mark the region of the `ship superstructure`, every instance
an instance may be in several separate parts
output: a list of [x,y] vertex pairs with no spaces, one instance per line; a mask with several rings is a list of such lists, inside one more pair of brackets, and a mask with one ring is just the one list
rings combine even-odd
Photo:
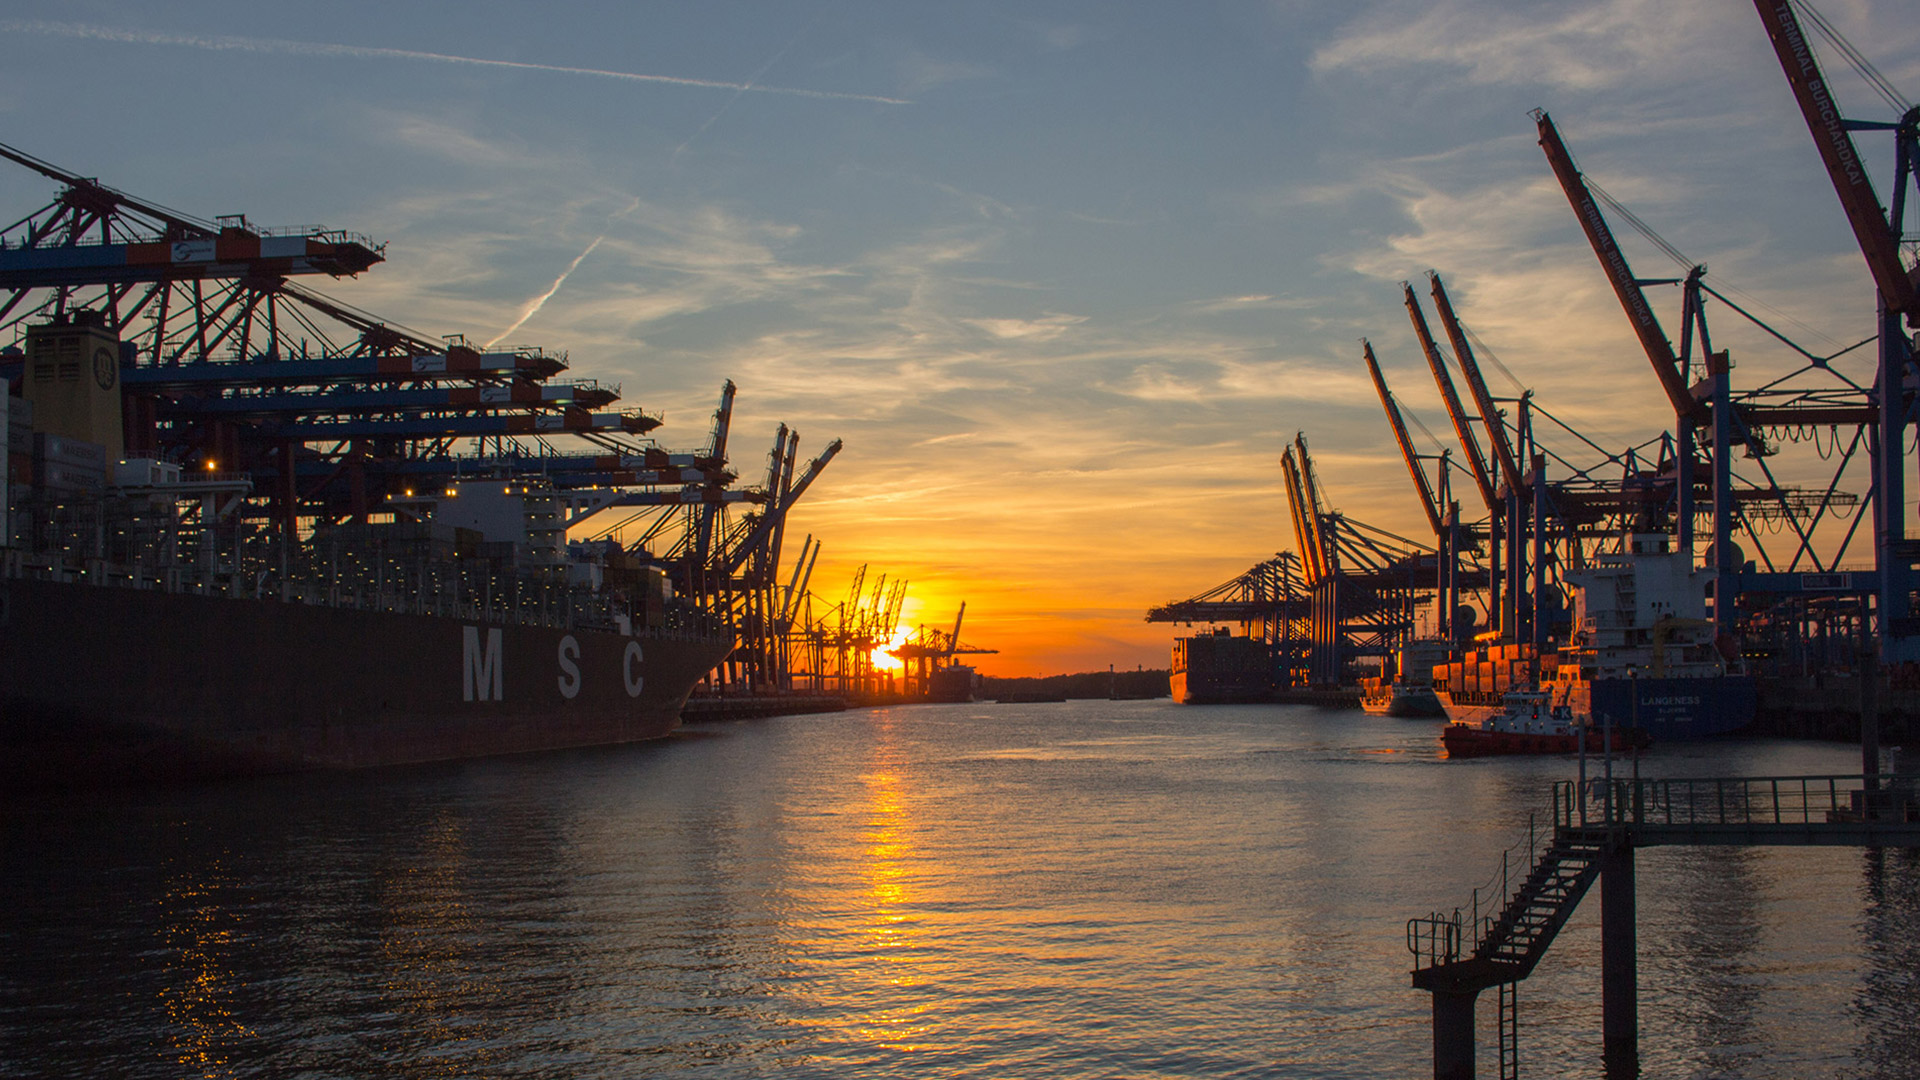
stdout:
[[1739,669],[1735,650],[1717,635],[1707,612],[1707,592],[1715,577],[1714,570],[1698,567],[1663,534],[1636,533],[1625,537],[1621,551],[1592,556],[1585,567],[1563,573],[1574,599],[1570,637],[1562,649],[1537,656],[1527,647],[1494,645],[1468,653],[1462,661],[1434,669],[1435,682],[1451,720],[1476,725],[1500,710],[1506,693],[1535,686],[1551,695],[1553,702],[1596,726],[1642,727],[1656,740],[1690,739],[1736,731],[1752,721],[1755,704],[1755,681]]
[[1361,708],[1371,714],[1413,718],[1443,716],[1445,709],[1435,692],[1432,677],[1434,670],[1445,666],[1449,653],[1447,642],[1415,638],[1393,653],[1393,667],[1378,676],[1361,680]]
[[1689,554],[1673,551],[1665,534],[1632,534],[1622,552],[1596,556],[1585,569],[1568,571],[1564,578],[1573,587],[1575,602],[1571,636],[1549,678],[1555,697],[1598,724],[1645,727],[1655,739],[1685,739],[1725,733],[1742,728],[1754,718],[1755,684],[1739,667],[1732,643],[1717,639],[1713,622],[1707,618],[1707,593],[1716,576],[1712,569],[1694,566]]

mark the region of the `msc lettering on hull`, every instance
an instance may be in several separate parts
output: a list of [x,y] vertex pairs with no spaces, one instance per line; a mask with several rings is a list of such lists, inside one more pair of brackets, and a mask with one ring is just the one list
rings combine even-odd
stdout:
[[561,639],[558,649],[558,661],[561,673],[557,681],[559,692],[565,700],[572,700],[578,695],[581,684],[581,677],[577,662],[580,655],[580,648],[575,636],[567,635]]
[[503,700],[503,629],[488,627],[484,651],[481,645],[480,627],[468,626],[464,628],[463,669],[463,693],[465,701]]
[[[469,702],[504,701],[504,629],[465,625],[463,629],[463,700]],[[562,699],[570,701],[579,697],[584,681],[581,665],[582,648],[576,636],[566,635],[559,640],[556,657],[558,674],[555,685]],[[645,689],[645,653],[640,641],[627,640],[620,662],[620,677],[627,695],[638,699]]]

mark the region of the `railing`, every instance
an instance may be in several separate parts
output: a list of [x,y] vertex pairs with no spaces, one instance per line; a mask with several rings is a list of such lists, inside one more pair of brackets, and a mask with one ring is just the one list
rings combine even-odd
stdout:
[[1457,907],[1449,917],[1438,913],[1426,918],[1409,919],[1407,928],[1409,949],[1421,967],[1458,961],[1463,940],[1476,952],[1491,932],[1497,916],[1513,897],[1540,856],[1541,839],[1533,815],[1529,814],[1528,827],[1524,838],[1502,851],[1500,869],[1485,882],[1473,890],[1470,905],[1465,911]]
[[1457,962],[1460,958],[1462,939],[1462,919],[1460,909],[1455,909],[1450,917],[1437,912],[1428,917],[1409,919],[1407,925],[1407,945],[1415,958],[1417,967],[1426,968]]
[[[1706,827],[1744,827],[1827,824],[1837,816],[1856,813],[1868,800],[1866,779],[1858,773],[1791,777],[1764,777],[1588,780],[1584,788],[1574,780],[1554,783],[1554,822],[1559,828],[1623,826]],[[1920,792],[1920,775],[1893,774],[1877,777],[1878,792],[1871,800],[1910,804]]]

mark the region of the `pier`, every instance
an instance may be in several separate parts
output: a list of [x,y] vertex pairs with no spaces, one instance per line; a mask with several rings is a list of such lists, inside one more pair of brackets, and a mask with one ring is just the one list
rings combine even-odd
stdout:
[[1634,852],[1642,847],[1734,845],[1888,847],[1920,848],[1920,774],[1818,776],[1563,781],[1555,784],[1550,833],[1540,847],[1534,834],[1526,841],[1531,870],[1517,882],[1502,874],[1502,907],[1481,911],[1478,894],[1469,911],[1408,920],[1408,944],[1416,959],[1411,985],[1433,994],[1433,1059],[1435,1080],[1471,1080],[1475,1075],[1475,1005],[1481,991],[1499,989],[1498,1053],[1501,1077],[1517,1075],[1518,1036],[1513,1007],[1515,985],[1528,977],[1594,882],[1601,883],[1603,1065],[1609,1078],[1638,1076],[1637,961]]

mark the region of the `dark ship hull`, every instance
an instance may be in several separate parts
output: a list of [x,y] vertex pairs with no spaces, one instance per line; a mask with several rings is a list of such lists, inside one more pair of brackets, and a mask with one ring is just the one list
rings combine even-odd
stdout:
[[113,775],[202,776],[381,766],[638,741],[672,731],[690,690],[731,648],[723,639],[656,632],[635,635],[424,614],[407,614],[256,599],[233,599],[16,578],[0,581],[0,740],[6,772],[80,781]]
[[1660,678],[1603,678],[1584,685],[1576,683],[1571,698],[1575,709],[1593,717],[1596,728],[1608,717],[1616,727],[1635,725],[1644,728],[1656,739],[1665,741],[1698,739],[1740,731],[1754,720],[1757,694],[1754,678],[1746,675],[1721,675],[1709,677]]
[[965,703],[974,701],[975,669],[964,665],[953,665],[932,670],[928,682],[928,700],[937,703]]
[[[1486,730],[1454,722],[1442,730],[1442,742],[1450,759],[1489,756],[1574,754],[1581,751],[1581,733],[1547,733]],[[1601,754],[1610,747],[1615,753],[1651,747],[1652,740],[1643,729],[1630,728],[1612,732],[1610,745],[1607,734],[1597,729],[1585,730],[1586,753]]]
[[1235,704],[1264,702],[1270,700],[1272,692],[1265,672],[1223,669],[1202,665],[1171,672],[1170,687],[1173,700],[1185,704]]

